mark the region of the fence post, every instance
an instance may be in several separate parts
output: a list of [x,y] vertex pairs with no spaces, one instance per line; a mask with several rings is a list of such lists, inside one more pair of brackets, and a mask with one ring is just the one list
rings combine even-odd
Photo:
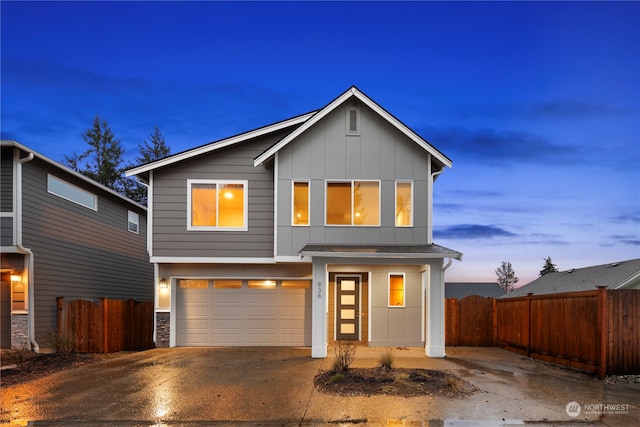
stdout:
[[608,343],[608,315],[607,286],[597,286],[597,303],[598,309],[596,334],[598,334],[597,341],[597,368],[598,378],[601,380],[605,378],[607,373]]
[[497,341],[497,329],[498,325],[497,318],[497,298],[491,298],[492,302],[492,346],[496,347]]
[[527,357],[530,357],[531,337],[531,301],[533,293],[527,293],[526,300],[526,326],[525,324],[526,330],[526,353]]
[[109,321],[108,302],[107,298],[101,297],[100,300],[100,304],[102,319],[101,325],[103,338],[102,342],[102,346],[101,353],[108,353],[109,343]]

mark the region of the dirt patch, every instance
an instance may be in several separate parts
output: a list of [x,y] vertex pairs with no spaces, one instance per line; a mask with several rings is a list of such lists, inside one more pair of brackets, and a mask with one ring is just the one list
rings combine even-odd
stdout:
[[428,395],[435,396],[460,397],[472,394],[477,388],[465,380],[449,372],[437,370],[398,368],[389,370],[381,368],[352,368],[347,371],[325,371],[315,377],[314,383],[317,390],[327,394],[345,396],[360,396],[383,395],[407,397]]
[[0,386],[4,387],[12,385],[21,384],[36,379],[44,377],[53,373],[78,367],[97,363],[119,357],[132,352],[121,352],[105,354],[69,354],[66,358],[56,353],[50,354],[39,354],[31,353],[27,356],[19,358],[23,367],[9,367],[16,363],[4,350],[0,356],[0,363],[3,368],[0,372]]

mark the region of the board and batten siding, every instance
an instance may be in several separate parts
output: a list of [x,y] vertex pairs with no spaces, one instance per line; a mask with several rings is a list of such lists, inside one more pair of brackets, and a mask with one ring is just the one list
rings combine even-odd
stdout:
[[[274,217],[273,166],[254,166],[253,161],[260,154],[287,134],[291,130],[284,130],[195,157],[154,171],[153,176],[153,257],[273,257],[274,233]],[[188,179],[237,180],[248,180],[248,231],[205,231],[187,230],[188,213],[187,208]]]
[[[49,331],[56,331],[56,297],[63,297],[67,300],[100,298],[153,300],[153,268],[149,261],[146,245],[146,211],[122,199],[81,180],[36,158],[23,166],[23,235],[24,245],[33,251],[34,257],[34,312],[36,340],[43,340]],[[49,193],[47,189],[47,177],[48,173],[84,189],[98,196],[97,212]],[[128,210],[139,213],[139,235],[128,231]],[[41,346],[47,347],[47,342],[41,342]]]
[[[327,116],[278,152],[278,256],[296,256],[301,248],[308,243],[343,244],[347,243],[370,244],[426,244],[428,239],[427,226],[429,180],[431,156],[376,113],[361,103],[352,101],[337,108]],[[325,180],[342,180],[347,179],[380,180],[381,213],[379,226],[325,226]],[[310,180],[310,226],[291,226],[292,180]],[[413,181],[413,227],[395,227],[395,181]],[[346,135],[346,109],[351,106],[360,108],[360,135]]]

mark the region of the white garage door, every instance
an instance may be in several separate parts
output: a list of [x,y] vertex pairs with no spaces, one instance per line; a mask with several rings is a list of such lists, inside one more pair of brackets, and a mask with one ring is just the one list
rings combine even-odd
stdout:
[[182,280],[177,280],[176,317],[176,346],[311,346],[311,290],[309,281],[286,281]]

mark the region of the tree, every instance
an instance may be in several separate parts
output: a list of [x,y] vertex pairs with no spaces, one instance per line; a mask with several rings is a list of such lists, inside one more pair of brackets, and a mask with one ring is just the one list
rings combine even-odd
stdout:
[[92,123],[92,127],[86,130],[82,135],[84,140],[90,147],[87,151],[79,155],[74,152],[72,156],[65,156],[63,163],[72,169],[117,192],[123,194],[124,187],[123,178],[122,158],[124,151],[119,140],[115,139],[113,133],[105,120],[96,115]]
[[[140,155],[135,159],[137,164],[130,164],[129,167],[133,167],[139,165],[149,163],[163,158],[169,156],[171,151],[164,138],[158,126],[155,126],[153,133],[150,135],[149,140],[145,139],[143,142],[138,144]],[[147,206],[147,187],[134,178],[129,178],[125,180],[125,195],[131,199],[143,205]]]
[[539,276],[541,277],[548,273],[557,272],[558,272],[556,265],[552,263],[551,257],[547,257],[546,259],[545,257],[545,263],[542,270],[540,271]]
[[519,278],[515,276],[515,273],[510,262],[502,261],[501,267],[497,268],[495,272],[498,278],[497,281],[498,285],[505,290],[506,293],[510,292],[514,290],[514,286],[519,280]]

